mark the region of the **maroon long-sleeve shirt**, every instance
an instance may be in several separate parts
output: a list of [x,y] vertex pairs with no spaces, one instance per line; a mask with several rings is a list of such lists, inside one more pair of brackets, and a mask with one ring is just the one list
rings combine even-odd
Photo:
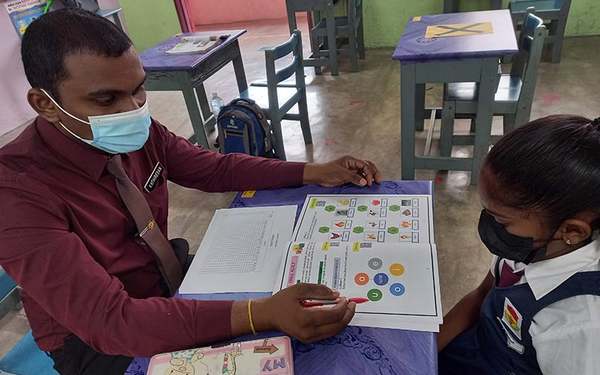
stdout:
[[[66,336],[74,334],[100,352],[133,356],[142,356],[204,344],[229,337],[231,333],[230,320],[231,302],[205,302],[162,297],[161,276],[151,249],[137,239],[135,224],[118,195],[114,179],[105,169],[109,155],[65,135],[45,120],[38,118],[17,139],[0,149],[0,264],[23,289],[23,302],[35,339],[42,350],[52,351],[61,347]],[[128,175],[145,196],[160,228],[166,235],[168,204],[167,179],[183,186],[214,192],[288,186],[301,184],[304,165],[300,163],[290,163],[235,154],[223,155],[202,149],[173,134],[160,124],[153,122],[149,139],[143,149],[123,156],[123,163]],[[152,176],[158,163],[162,166],[162,173]]]

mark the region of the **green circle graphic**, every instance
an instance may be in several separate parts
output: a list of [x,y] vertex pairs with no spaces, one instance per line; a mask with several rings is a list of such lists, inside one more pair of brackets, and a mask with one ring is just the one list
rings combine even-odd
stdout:
[[387,230],[389,234],[398,234],[399,232],[399,228],[395,227],[389,227]]
[[367,294],[367,298],[371,301],[375,302],[381,300],[383,296],[383,293],[380,291],[382,290],[376,289],[375,288],[370,290],[369,290]]

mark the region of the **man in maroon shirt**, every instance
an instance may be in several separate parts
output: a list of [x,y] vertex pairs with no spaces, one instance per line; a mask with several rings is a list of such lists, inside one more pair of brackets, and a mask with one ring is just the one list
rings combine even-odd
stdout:
[[146,114],[145,72],[128,37],[105,19],[80,10],[60,10],[45,15],[30,25],[22,40],[22,57],[27,77],[32,86],[28,93],[28,101],[39,116],[18,138],[0,150],[0,263],[23,289],[23,301],[37,344],[54,359],[57,370],[64,374],[122,374],[133,356],[147,356],[162,352],[200,346],[248,333],[252,330],[279,330],[305,341],[319,340],[338,333],[352,318],[355,306],[343,298],[331,309],[309,309],[300,307],[299,300],[309,298],[337,299],[337,293],[323,286],[305,284],[294,286],[265,299],[253,301],[251,323],[245,301],[206,302],[169,298],[156,256],[138,233],[135,222],[118,190],[114,174],[106,169],[116,156],[120,158],[126,175],[142,194],[160,231],[166,236],[168,204],[167,179],[182,186],[214,192],[283,187],[311,183],[333,186],[346,183],[369,185],[381,179],[373,163],[348,157],[324,164],[291,163],[236,154],[223,155],[200,148],[176,136]]

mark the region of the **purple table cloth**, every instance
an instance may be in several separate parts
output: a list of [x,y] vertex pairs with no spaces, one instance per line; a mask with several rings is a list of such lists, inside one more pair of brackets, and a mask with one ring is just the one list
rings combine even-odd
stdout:
[[[510,55],[519,51],[509,10],[505,10],[484,11],[457,13],[452,13],[414,17],[409,21],[393,55],[393,59],[403,61],[422,60],[451,59],[470,57],[489,57]],[[461,36],[454,36],[438,38],[424,38],[428,26],[463,24],[473,24],[491,21],[493,33]]]
[[[140,56],[143,66],[146,71],[161,71],[188,70],[193,68],[207,59],[212,55],[234,42],[247,31],[245,30],[222,30],[220,31],[200,32],[180,34],[170,38],[143,52]],[[198,36],[222,36],[229,35],[219,45],[203,54],[179,54],[173,55],[165,53],[178,43],[182,37],[191,35]]]
[[[361,374],[393,375],[414,374],[437,374],[437,350],[435,333],[363,327],[347,327],[344,331],[335,337],[312,344],[303,344],[293,339],[295,375],[323,374],[334,375]],[[280,205],[298,205],[297,217],[299,214],[307,194],[432,194],[432,186],[430,181],[387,181],[366,189],[348,185],[334,188],[326,188],[310,185],[294,188],[257,191],[252,198],[242,198],[241,193],[236,196],[230,207],[250,207]],[[225,293],[212,295],[186,295],[181,298],[205,300],[261,298],[270,294],[262,293]],[[149,363],[149,358],[135,358],[125,375],[144,375]],[[267,333],[258,336],[263,337],[273,336],[279,333]],[[234,342],[257,337],[239,337]]]

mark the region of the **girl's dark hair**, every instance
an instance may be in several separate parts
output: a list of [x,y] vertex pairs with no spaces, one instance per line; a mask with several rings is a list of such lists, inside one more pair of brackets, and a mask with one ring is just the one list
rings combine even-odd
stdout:
[[56,88],[60,82],[69,76],[64,64],[65,58],[70,54],[85,52],[108,57],[119,57],[132,46],[132,42],[127,35],[114,24],[105,18],[79,8],[62,8],[48,13],[38,18],[29,25],[23,37],[21,45],[21,55],[26,76],[32,87],[47,89],[55,99],[59,100]]
[[[532,121],[504,136],[491,150],[484,163],[484,169],[489,168],[495,181],[494,185],[497,191],[491,192],[496,196],[500,196],[504,205],[521,209],[533,209],[540,212],[547,218],[550,225],[557,225],[564,220],[582,211],[590,210],[600,213],[600,120],[592,121],[584,117],[572,115],[552,115]],[[596,220],[593,226],[597,228],[600,221]]]

